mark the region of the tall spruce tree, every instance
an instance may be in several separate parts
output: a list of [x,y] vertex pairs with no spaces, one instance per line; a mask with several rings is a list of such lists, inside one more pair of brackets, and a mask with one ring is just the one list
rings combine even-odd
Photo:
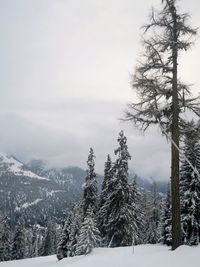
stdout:
[[160,234],[160,242],[167,245],[167,246],[171,246],[172,239],[171,232],[172,223],[171,210],[171,200],[170,191],[170,187],[168,184],[167,196],[163,199],[161,207],[161,214],[159,226]]
[[102,240],[102,245],[104,246],[108,246],[108,244],[109,240],[107,239],[106,230],[106,226],[108,222],[108,218],[110,211],[108,208],[109,206],[109,196],[113,190],[112,186],[113,172],[113,166],[110,155],[107,156],[107,160],[105,163],[104,175],[104,179],[102,185],[99,203],[98,220],[98,226],[101,234]]
[[[200,179],[185,159],[183,159],[181,166],[181,221],[183,233],[183,238],[184,244],[191,245],[197,245],[200,241]],[[196,169],[200,172],[200,138],[198,126],[192,121],[188,130],[186,130],[184,142],[184,146],[183,150],[185,155]]]
[[163,134],[167,135],[171,140],[171,185],[172,207],[172,250],[176,249],[181,243],[180,207],[179,180],[179,148],[180,135],[187,122],[181,114],[188,110],[192,111],[198,116],[200,116],[200,111],[198,98],[191,97],[191,89],[185,84],[181,83],[178,74],[178,60],[181,51],[186,51],[192,46],[192,36],[196,35],[196,30],[191,28],[187,22],[189,15],[186,13],[180,13],[177,7],[177,0],[162,0],[162,10],[157,12],[153,8],[149,23],[144,27],[146,35],[143,42],[145,50],[143,60],[141,60],[133,78],[133,88],[136,89],[139,99],[139,103],[131,103],[126,114],[126,119],[132,121],[145,130],[151,125],[159,124]]
[[134,209],[132,204],[131,191],[130,187],[128,183],[128,161],[131,157],[128,151],[127,143],[127,139],[125,136],[123,131],[121,131],[118,138],[119,146],[114,153],[118,156],[114,166],[114,175],[111,182],[113,190],[108,196],[109,200],[107,208],[109,212],[108,221],[106,227],[106,231],[107,237],[109,241],[109,246],[112,247],[127,246],[132,245],[133,239],[136,232],[136,229]]
[[99,230],[98,230],[94,214],[92,210],[93,209],[88,209],[86,213],[86,215],[80,229],[80,232],[77,241],[76,251],[76,255],[84,255],[91,253],[91,252],[93,249],[94,248],[100,246],[101,241],[100,234]]
[[18,220],[17,224],[15,228],[14,235],[12,243],[12,260],[24,259],[25,257],[26,249],[26,245],[25,228],[25,222],[23,217],[21,216]]
[[99,207],[101,208],[104,204],[107,198],[107,191],[109,182],[112,178],[112,163],[110,155],[107,156],[107,161],[105,162],[104,177],[102,184],[100,196],[99,201]]
[[90,148],[90,149],[87,162],[88,167],[86,173],[87,171],[87,174],[85,178],[84,190],[83,195],[83,210],[84,216],[86,215],[86,211],[89,209],[93,209],[92,210],[95,214],[97,210],[97,185],[95,169],[95,157],[94,152],[92,148]]

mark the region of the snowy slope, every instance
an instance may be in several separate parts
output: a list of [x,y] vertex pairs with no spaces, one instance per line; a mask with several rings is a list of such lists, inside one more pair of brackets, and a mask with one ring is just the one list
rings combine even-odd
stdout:
[[34,173],[27,168],[22,163],[12,156],[9,156],[2,152],[0,154],[0,174],[2,174],[6,172],[8,172],[12,173],[17,176],[24,176],[39,179],[43,180],[47,180],[49,179],[40,176]]
[[168,247],[159,245],[141,245],[134,248],[134,255],[132,247],[120,248],[99,248],[94,250],[90,255],[73,257],[64,259],[58,262],[55,256],[41,257],[30,259],[21,260],[8,262],[4,262],[0,263],[0,266],[5,267],[44,267],[48,266],[55,267],[63,267],[67,266],[72,267],[200,267],[199,259],[200,251],[200,246],[196,247],[191,247],[183,246],[174,251],[170,251]]

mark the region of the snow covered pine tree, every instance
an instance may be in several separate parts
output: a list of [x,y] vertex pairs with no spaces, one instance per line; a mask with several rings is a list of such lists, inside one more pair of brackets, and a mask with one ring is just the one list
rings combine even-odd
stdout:
[[160,242],[169,246],[171,245],[172,238],[171,233],[172,222],[171,211],[171,202],[170,189],[170,185],[168,185],[167,196],[163,199],[161,207],[161,216],[159,225],[160,233]]
[[72,212],[73,211],[69,212],[67,219],[65,222],[64,227],[63,226],[61,237],[58,245],[57,252],[57,256],[58,260],[60,260],[66,257],[68,257],[69,253],[69,246],[68,248],[70,237],[70,232],[72,221]]
[[[183,159],[181,166],[181,178],[180,182],[181,188],[181,222],[183,233],[183,238],[184,244],[191,245],[198,245],[200,241],[200,179],[191,167],[186,160]],[[200,174],[200,142],[199,123],[195,125],[194,121],[192,121],[187,129],[185,133],[184,146],[183,150],[185,155]]]
[[76,251],[76,255],[85,255],[91,252],[93,248],[100,246],[101,241],[100,234],[99,230],[98,230],[96,222],[94,213],[93,213],[92,209],[88,208],[88,209],[86,212],[86,217],[85,217],[81,227],[77,242]]
[[[89,153],[87,163],[88,167],[86,172],[87,172],[85,179],[85,183],[83,187],[84,192],[83,193],[83,198],[79,202],[75,204],[64,226],[62,233],[61,239],[58,246],[57,253],[57,258],[60,260],[65,257],[72,257],[80,253],[80,243],[79,244],[79,248],[77,251],[78,242],[80,242],[80,238],[79,237],[81,228],[85,218],[94,213],[96,217],[97,207],[97,189],[96,174],[94,169],[95,165],[94,158],[95,158],[93,149],[91,147]],[[94,215],[92,216],[91,220],[94,220]],[[91,212],[88,214],[88,210]]]
[[92,148],[90,148],[90,149],[87,162],[88,167],[86,173],[87,171],[87,174],[85,178],[84,190],[83,195],[83,215],[85,218],[87,210],[90,209],[96,214],[97,208],[97,191],[98,191],[97,187],[96,174],[94,169],[95,165],[95,160],[94,162],[95,157],[94,152]]
[[108,246],[109,242],[106,232],[106,226],[108,222],[108,217],[110,213],[110,210],[108,209],[109,205],[109,196],[113,190],[114,189],[112,185],[113,177],[113,168],[111,159],[110,155],[107,156],[107,160],[105,163],[104,175],[104,179],[102,185],[100,196],[99,204],[98,219],[98,226],[101,234],[102,240],[102,245],[104,246]]
[[18,219],[17,225],[16,225],[13,239],[12,244],[12,260],[24,259],[25,257],[26,248],[25,245],[25,222],[22,216]]
[[114,175],[111,181],[112,187],[113,189],[108,196],[107,208],[109,212],[108,221],[106,227],[106,232],[110,247],[129,246],[133,243],[134,236],[138,231],[135,216],[134,206],[132,204],[131,189],[128,183],[128,161],[131,157],[128,151],[127,143],[127,139],[125,136],[123,131],[121,131],[118,138],[119,146],[116,150],[115,153],[118,157],[114,165]]

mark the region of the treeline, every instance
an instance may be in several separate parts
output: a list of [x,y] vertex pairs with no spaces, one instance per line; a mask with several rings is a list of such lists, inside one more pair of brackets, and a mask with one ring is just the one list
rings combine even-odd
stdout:
[[[65,257],[87,254],[95,247],[112,247],[127,246],[150,243],[152,244],[161,243],[168,245],[172,245],[172,237],[171,230],[172,226],[171,203],[171,197],[170,186],[168,186],[168,191],[166,196],[161,195],[157,191],[156,183],[153,183],[151,191],[144,190],[137,188],[135,177],[130,185],[128,182],[128,162],[131,158],[127,146],[127,140],[122,130],[118,139],[119,146],[115,151],[116,159],[113,163],[109,155],[105,164],[104,178],[101,191],[99,195],[97,195],[96,175],[94,171],[94,152],[90,148],[90,153],[87,161],[88,167],[83,196],[82,200],[74,206],[67,219],[64,226],[61,239],[58,246],[57,255],[59,260]],[[198,131],[196,131],[197,125],[192,121],[189,127],[186,128],[182,148],[184,156],[181,160],[181,173],[180,177],[181,191],[181,216],[182,244],[191,245],[198,245],[200,238],[200,180],[194,168],[200,172],[200,145]]]
[[0,213],[0,261],[16,260],[20,259],[51,255],[56,253],[57,245],[57,241],[60,235],[60,226],[56,224],[51,220],[49,219],[46,227],[42,227],[36,223],[32,228],[25,227],[25,222],[23,216],[19,217],[18,221],[14,229],[10,227],[8,218]]
[[[118,138],[118,146],[115,152],[116,158],[113,162],[109,154],[105,163],[104,178],[100,192],[98,195],[95,167],[95,156],[92,147],[90,150],[87,162],[87,172],[83,189],[83,196],[81,200],[73,206],[62,226],[56,225],[53,221],[49,220],[45,229],[35,224],[33,228],[26,229],[24,219],[20,217],[14,230],[10,229],[7,218],[3,216],[0,217],[0,260],[2,261],[57,254],[57,258],[60,260],[65,257],[69,257],[88,254],[96,247],[112,247],[127,246],[150,243],[153,244],[162,243],[170,246],[172,241],[171,230],[171,200],[170,187],[169,185],[167,195],[158,193],[156,183],[153,183],[150,191],[137,187],[136,182],[137,177],[133,177],[131,184],[128,181],[128,163],[131,157],[128,151],[127,140],[122,130]],[[191,122],[191,126],[185,133],[184,144],[182,148],[188,159],[183,158],[181,164],[181,210],[182,244],[195,245],[199,244],[200,232],[200,181],[187,159],[200,172],[200,151],[199,136],[196,134],[194,122]]]

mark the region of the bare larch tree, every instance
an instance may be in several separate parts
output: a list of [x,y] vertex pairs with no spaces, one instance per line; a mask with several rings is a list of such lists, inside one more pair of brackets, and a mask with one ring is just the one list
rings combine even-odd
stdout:
[[152,124],[157,124],[160,126],[162,133],[167,135],[171,140],[171,184],[172,206],[172,250],[176,249],[181,243],[180,208],[179,183],[179,144],[181,135],[187,123],[184,115],[188,110],[192,111],[198,116],[200,116],[200,112],[199,97],[192,97],[190,86],[182,83],[178,76],[178,61],[181,51],[186,51],[192,46],[197,30],[192,28],[188,23],[189,14],[185,13],[180,13],[177,4],[177,0],[161,0],[162,7],[160,11],[152,10],[149,24],[144,26],[144,40],[143,38],[144,53],[141,60],[136,68],[132,84],[138,95],[138,103],[129,103],[126,113],[125,119],[132,121],[144,131]]

